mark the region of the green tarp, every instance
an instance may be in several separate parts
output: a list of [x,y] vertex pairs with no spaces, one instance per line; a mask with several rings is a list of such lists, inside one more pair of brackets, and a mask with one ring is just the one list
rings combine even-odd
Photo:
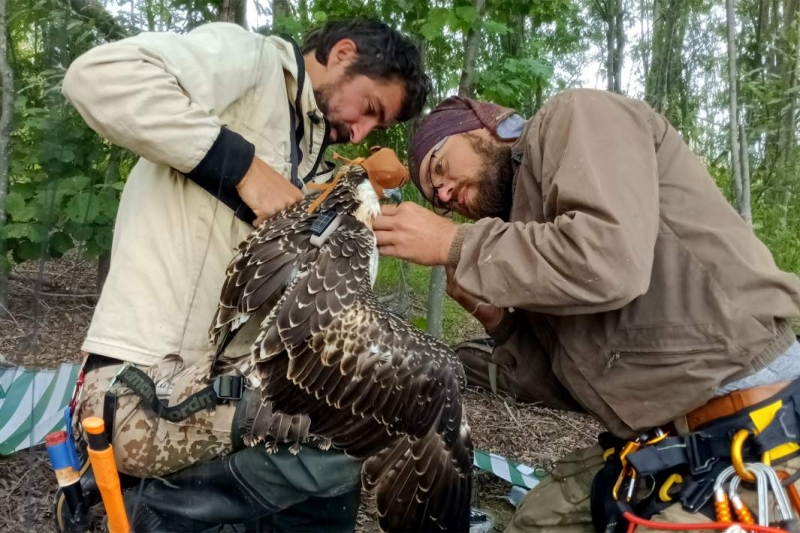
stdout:
[[23,367],[6,365],[0,366],[0,454],[5,455],[42,443],[48,433],[64,428],[63,411],[69,404],[80,370],[80,365],[63,363],[58,369],[44,370],[29,370]]

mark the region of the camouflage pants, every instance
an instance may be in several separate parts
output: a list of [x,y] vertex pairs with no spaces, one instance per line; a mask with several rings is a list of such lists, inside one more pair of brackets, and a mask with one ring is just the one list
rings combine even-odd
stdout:
[[[593,477],[603,466],[603,452],[599,444],[590,447],[570,453],[557,463],[551,474],[527,494],[519,504],[510,524],[506,528],[505,533],[591,533],[595,532],[592,522],[590,507],[590,495]],[[674,523],[703,523],[711,521],[703,515],[690,513],[684,510],[680,504],[676,503],[650,519],[650,520]],[[744,502],[753,510],[757,509],[756,493],[743,485],[740,494]],[[791,474],[800,468],[800,458],[793,458],[781,464],[780,468]],[[779,517],[778,509],[772,509],[770,517]],[[648,531],[648,528],[637,528],[637,531]],[[800,488],[800,481],[794,484]]]
[[[102,417],[105,392],[108,388],[118,396],[112,443],[119,472],[138,477],[162,476],[193,464],[229,454],[232,450],[231,430],[236,403],[219,405],[213,410],[204,410],[176,423],[164,420],[143,407],[141,399],[123,384],[108,387],[122,365],[113,365],[94,369],[87,373],[74,419],[76,436],[82,434],[77,426],[80,420],[90,416]],[[206,387],[210,361],[202,361],[186,367],[178,356],[168,356],[160,364],[147,367],[138,367],[154,381],[159,389],[169,390],[168,405],[175,405]]]

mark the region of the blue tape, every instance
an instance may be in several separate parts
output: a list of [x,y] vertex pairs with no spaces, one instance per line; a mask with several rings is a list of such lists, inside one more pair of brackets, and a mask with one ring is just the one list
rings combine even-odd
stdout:
[[73,468],[76,472],[80,472],[82,466],[76,450],[72,426],[72,416],[70,407],[67,407],[64,412],[64,416],[66,425],[68,454]]

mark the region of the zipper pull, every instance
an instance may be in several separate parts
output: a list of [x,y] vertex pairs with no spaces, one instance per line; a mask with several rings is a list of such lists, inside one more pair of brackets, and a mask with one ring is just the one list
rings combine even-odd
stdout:
[[315,125],[319,125],[321,122],[321,118],[317,115],[316,111],[313,110],[306,113],[310,121]]
[[312,110],[307,112],[306,114],[309,119],[311,123],[311,126],[309,134],[310,140],[309,156],[313,155],[314,140],[313,135],[314,129],[314,125],[319,125],[322,120],[317,114],[316,110]]
[[613,351],[607,363],[603,372],[603,375],[606,375],[616,361],[620,359],[621,355],[620,351]]

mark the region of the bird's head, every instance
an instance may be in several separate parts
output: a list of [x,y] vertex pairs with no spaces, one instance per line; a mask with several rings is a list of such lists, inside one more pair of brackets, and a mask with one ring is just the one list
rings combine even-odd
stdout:
[[355,201],[348,210],[360,221],[371,228],[372,222],[381,212],[381,201],[388,200],[399,203],[402,198],[401,188],[407,181],[409,177],[408,171],[399,160],[394,152],[389,149],[383,148],[376,151],[367,159],[352,161],[342,167],[331,185],[330,198],[325,200],[323,205],[342,202],[347,196]]
[[393,150],[385,148],[381,148],[376,150],[360,164],[366,171],[373,188],[380,199],[387,199],[399,203],[402,199],[402,187],[409,179],[409,171],[399,160]]

